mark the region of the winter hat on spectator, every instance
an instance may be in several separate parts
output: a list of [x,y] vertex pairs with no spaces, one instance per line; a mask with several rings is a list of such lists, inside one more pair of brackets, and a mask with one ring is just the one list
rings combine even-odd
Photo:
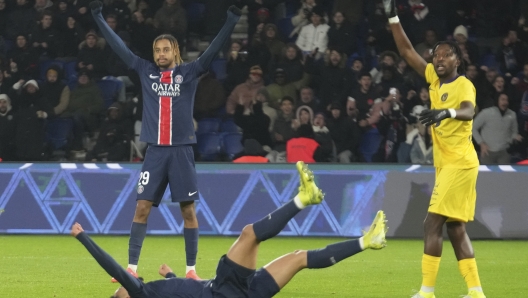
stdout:
[[285,74],[285,70],[281,68],[277,68],[275,71],[274,76],[275,74],[275,77],[279,76],[283,76],[284,78]]
[[264,15],[268,17],[270,17],[270,14],[268,9],[266,8],[261,8],[257,10],[257,16],[260,15]]
[[261,75],[263,74],[263,72],[260,66],[259,65],[255,65],[250,68],[250,74],[254,74]]
[[7,94],[0,94],[0,101],[4,100],[7,101],[7,102],[10,106],[11,101]]
[[30,80],[26,82],[23,86],[23,88],[27,87],[29,85],[33,85],[36,89],[40,89],[39,88],[37,81],[33,80]]
[[91,72],[87,69],[80,69],[78,73],[78,77],[80,77],[84,75],[88,77],[90,80],[92,77],[92,76]]
[[268,90],[264,87],[260,88],[257,92],[257,96],[259,94],[261,94],[266,98],[266,102],[268,102],[270,98],[270,96]]
[[335,102],[333,102],[330,107],[330,110],[339,109],[337,110],[342,110],[342,108],[340,104],[341,103]]
[[453,36],[455,36],[459,34],[463,35],[467,40],[468,36],[468,32],[467,28],[462,25],[460,25],[456,27],[453,33]]
[[85,36],[86,39],[88,36],[92,36],[96,38],[94,39],[98,39],[98,35],[93,31],[88,32]]

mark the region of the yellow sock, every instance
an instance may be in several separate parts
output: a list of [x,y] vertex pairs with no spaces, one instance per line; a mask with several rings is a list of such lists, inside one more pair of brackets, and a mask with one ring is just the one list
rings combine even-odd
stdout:
[[430,290],[426,292],[433,292],[439,268],[441,257],[436,257],[424,254],[422,258],[422,290],[426,289]]
[[468,289],[479,287],[481,287],[477,266],[475,258],[471,258],[469,259],[465,259],[461,260],[458,262],[459,270],[461,274],[464,278],[466,282]]

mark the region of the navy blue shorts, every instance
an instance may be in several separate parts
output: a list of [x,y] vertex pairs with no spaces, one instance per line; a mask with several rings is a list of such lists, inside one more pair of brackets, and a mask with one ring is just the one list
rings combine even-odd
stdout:
[[235,297],[240,298],[267,298],[272,297],[277,294],[280,290],[277,284],[271,275],[264,269],[254,270],[246,268],[235,263],[224,255],[221,258],[218,264],[215,277],[212,281],[211,289],[214,297],[217,298],[231,298]]
[[148,146],[138,183],[137,192],[137,200],[147,200],[153,202],[153,206],[157,207],[160,203],[168,184],[171,192],[172,202],[181,202],[199,200],[193,148],[189,145],[179,146]]

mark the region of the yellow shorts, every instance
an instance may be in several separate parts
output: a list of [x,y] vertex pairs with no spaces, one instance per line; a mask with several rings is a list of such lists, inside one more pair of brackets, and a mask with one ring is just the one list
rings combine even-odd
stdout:
[[476,198],[476,185],[478,173],[478,167],[468,169],[436,168],[435,183],[432,194],[429,207],[428,212],[439,214],[448,217],[448,221],[460,221],[464,222],[473,221],[475,212]]

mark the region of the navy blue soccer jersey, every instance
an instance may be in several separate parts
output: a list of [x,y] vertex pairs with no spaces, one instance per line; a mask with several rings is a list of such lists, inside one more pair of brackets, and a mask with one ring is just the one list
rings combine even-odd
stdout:
[[180,145],[196,143],[193,120],[193,113],[194,99],[198,82],[198,78],[204,71],[198,61],[183,64],[170,70],[161,71],[157,65],[148,61],[135,56],[131,64],[133,69],[137,71],[141,81],[143,97],[143,116],[140,140],[150,144],[165,145]]
[[209,69],[212,62],[229,38],[240,17],[228,10],[226,22],[218,34],[200,58],[195,61],[178,65],[172,69],[162,70],[155,64],[139,57],[132,53],[117,34],[108,26],[99,11],[92,11],[95,21],[109,45],[126,64],[130,68],[135,70],[140,76],[143,98],[143,114],[140,140],[153,145],[172,146],[191,144],[196,143],[193,120],[194,99],[198,83],[198,77]]

